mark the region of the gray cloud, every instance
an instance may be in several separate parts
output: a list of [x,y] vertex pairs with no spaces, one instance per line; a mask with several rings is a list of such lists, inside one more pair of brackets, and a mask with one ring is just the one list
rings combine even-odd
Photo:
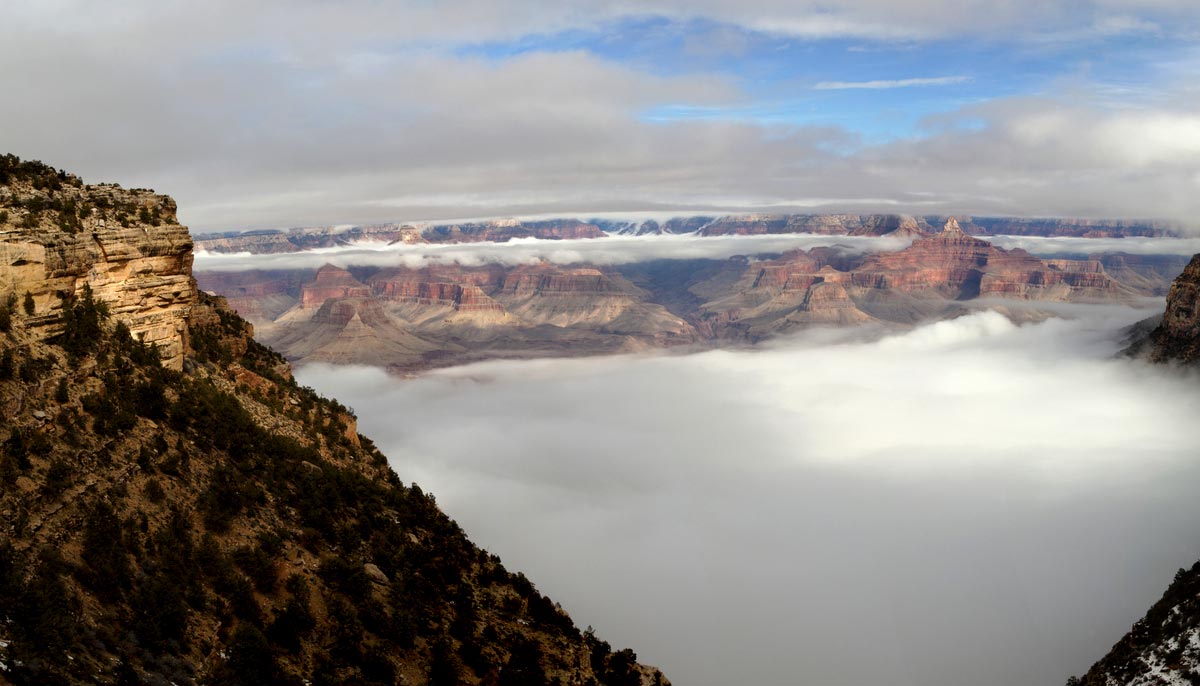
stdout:
[[[1094,22],[1106,30],[1195,30],[1199,12],[1193,3],[1073,3],[1071,12],[1053,3],[929,0],[913,3],[865,0],[837,5],[760,0],[756,2],[559,3],[458,1],[445,3],[295,2],[237,3],[221,0],[210,3],[123,3],[120,11],[81,2],[25,4],[7,9],[0,27],[0,147],[77,171],[88,178],[155,187],[179,199],[182,219],[197,230],[558,212],[823,207],[853,212],[892,208],[949,213],[1158,217],[1193,221],[1200,211],[1200,119],[1190,70],[1172,67],[1179,77],[1153,86],[1150,97],[1103,102],[1101,85],[1081,84],[1057,97],[1001,100],[945,116],[923,137],[870,146],[843,128],[767,125],[735,117],[751,96],[727,73],[654,75],[578,52],[530,53],[502,59],[475,58],[456,51],[457,46],[575,28],[603,30],[624,16],[655,14],[683,21],[699,17],[747,29],[801,35],[859,35],[871,37],[1008,36],[1043,29],[1051,33]],[[731,112],[729,119],[648,121],[645,112],[670,105]]]
[[198,271],[242,271],[256,269],[295,269],[318,268],[327,263],[343,266],[402,266],[417,268],[430,264],[461,264],[467,266],[490,264],[517,265],[545,261],[557,264],[588,263],[598,265],[616,265],[660,259],[722,259],[738,255],[750,255],[820,247],[836,247],[853,254],[901,250],[911,244],[911,239],[880,237],[793,235],[699,237],[692,235],[662,236],[610,236],[598,239],[558,240],[517,239],[504,243],[413,244],[360,243],[350,246],[281,254],[217,253],[197,251],[193,267]]
[[361,430],[382,445],[402,479],[421,482],[475,539],[526,573],[584,624],[664,668],[677,683],[718,686],[735,683],[930,686],[1056,686],[1103,654],[1159,595],[1177,569],[1200,557],[1200,503],[1194,498],[1200,393],[1193,377],[1112,358],[1115,331],[1144,312],[1112,307],[1076,310],[1082,318],[1016,327],[994,313],[982,313],[864,342],[820,330],[758,352],[711,352],[698,355],[484,363],[401,381],[374,369],[310,366],[297,377],[359,409]]

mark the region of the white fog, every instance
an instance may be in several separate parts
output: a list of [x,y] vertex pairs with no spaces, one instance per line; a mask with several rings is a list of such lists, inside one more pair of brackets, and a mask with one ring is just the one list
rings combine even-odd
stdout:
[[1164,590],[1176,569],[1200,558],[1200,501],[1194,497],[1200,385],[1181,372],[1114,358],[1119,328],[1149,314],[1142,309],[1080,307],[1077,318],[1018,327],[989,311],[869,341],[843,332],[816,331],[762,350],[655,356],[483,363],[403,380],[371,368],[308,366],[297,379],[357,409],[360,432],[375,439],[403,480],[418,482],[480,544],[526,574],[584,625],[690,686],[764,685],[1058,686],[1102,655]]

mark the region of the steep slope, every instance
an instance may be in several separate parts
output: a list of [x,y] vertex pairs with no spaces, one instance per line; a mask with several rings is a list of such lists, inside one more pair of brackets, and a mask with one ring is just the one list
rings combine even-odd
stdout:
[[[632,650],[615,651],[589,632],[580,632],[560,608],[471,542],[418,486],[404,486],[369,440],[357,434],[352,411],[293,383],[285,360],[253,340],[251,327],[219,300],[194,290],[176,305],[183,326],[178,343],[151,344],[130,334],[143,312],[102,294],[83,281],[46,312],[15,292],[0,291],[0,581],[0,684],[603,684],[607,686],[666,683],[660,672],[638,665]],[[58,173],[41,165],[15,162],[6,172],[2,197],[8,200]],[[48,292],[18,264],[0,263],[0,282]],[[158,290],[158,279],[135,280],[104,292],[149,298]],[[71,184],[77,209],[120,189]],[[0,235],[0,250],[6,246],[30,244],[28,232],[12,231]],[[42,226],[45,244],[73,244],[63,230]],[[148,247],[156,243],[156,231],[175,232],[174,216],[145,231]],[[163,351],[178,350],[178,369],[163,365]],[[184,259],[178,273],[158,275],[191,282]]]
[[1076,686],[1184,686],[1200,684],[1200,561],[1188,570],[1180,569],[1162,598],[1131,629],[1117,644],[1080,679],[1067,682]]

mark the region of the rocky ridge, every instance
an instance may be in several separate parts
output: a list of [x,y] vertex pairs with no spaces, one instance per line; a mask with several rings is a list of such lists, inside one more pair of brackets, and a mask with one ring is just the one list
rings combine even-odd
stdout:
[[[404,486],[369,440],[357,434],[352,411],[293,383],[286,361],[254,340],[251,327],[218,298],[192,290],[178,343],[154,344],[130,331],[144,320],[140,309],[122,307],[122,299],[142,284],[155,294],[158,281],[133,277],[124,288],[82,287],[53,309],[26,308],[19,293],[0,291],[0,542],[0,684],[180,684],[449,684],[643,686],[666,683],[662,674],[574,625],[567,615],[528,581],[473,544],[418,486]],[[20,197],[19,221],[41,228],[37,243],[26,230],[5,232],[1,245],[73,245],[77,234],[36,213],[25,220],[30,186],[70,178],[42,165],[17,161],[1,180]],[[32,294],[54,292],[19,264],[0,263],[0,284],[19,284]],[[110,193],[71,183],[80,221],[104,212],[86,204]],[[174,236],[183,229],[165,219],[143,224],[151,247],[159,232]],[[191,280],[185,254],[176,271],[156,275]],[[161,198],[103,186],[115,197]],[[90,270],[122,265],[111,253]],[[324,280],[347,288],[345,275],[333,273]],[[161,363],[175,349],[178,368]],[[64,279],[48,268],[46,280]],[[126,254],[144,254],[136,244]]]
[[1175,362],[1191,365],[1200,362],[1200,255],[1196,255],[1173,283],[1168,296],[1166,308],[1161,321],[1140,346],[1151,360],[1157,362]]

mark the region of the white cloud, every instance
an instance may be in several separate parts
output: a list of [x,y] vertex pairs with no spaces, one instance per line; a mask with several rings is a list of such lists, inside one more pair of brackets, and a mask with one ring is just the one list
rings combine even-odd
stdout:
[[526,573],[584,624],[662,668],[677,683],[718,686],[732,683],[927,686],[1055,685],[1089,667],[1157,599],[1176,569],[1200,557],[1200,503],[1194,496],[1200,388],[1194,377],[1112,358],[1118,329],[1144,312],[1111,308],[1075,308],[1081,319],[1017,327],[987,312],[867,342],[819,331],[755,352],[716,351],[697,355],[483,363],[403,381],[367,368],[307,366],[297,378],[359,409],[361,430],[383,447],[401,477],[428,488],[474,539]]
[[299,253],[267,254],[196,252],[194,267],[196,271],[242,271],[256,269],[291,269],[318,268],[327,263],[343,266],[402,266],[417,268],[431,264],[458,264],[469,266],[488,264],[519,265],[545,261],[556,264],[584,263],[607,266],[661,259],[722,259],[738,255],[749,255],[819,247],[837,247],[852,254],[901,250],[911,244],[911,239],[882,237],[826,236],[803,234],[700,237],[694,235],[632,236],[612,236],[596,239],[561,240],[517,239],[502,243],[412,244],[361,243],[350,246],[312,250]]
[[1089,238],[1014,236],[988,236],[984,237],[997,246],[1007,249],[1019,248],[1038,256],[1046,257],[1058,255],[1085,255],[1105,253],[1125,253],[1139,255],[1170,255],[1189,256],[1200,253],[1200,238],[1184,238],[1180,239],[1131,237],[1127,238]]
[[816,90],[837,90],[866,89],[870,90],[915,87],[951,85],[967,82],[971,80],[969,76],[946,76],[944,77],[912,78],[889,80],[853,81],[823,81],[813,85]]

